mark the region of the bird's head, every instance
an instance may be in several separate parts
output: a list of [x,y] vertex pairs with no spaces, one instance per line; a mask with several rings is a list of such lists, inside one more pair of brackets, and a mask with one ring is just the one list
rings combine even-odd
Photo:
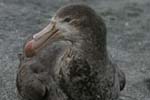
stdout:
[[88,34],[89,33],[94,33],[93,31],[99,30],[100,31],[104,31],[102,30],[101,30],[101,26],[104,26],[105,29],[105,26],[103,25],[97,25],[99,24],[103,24],[103,22],[97,18],[95,11],[89,7],[85,5],[79,4],[71,4],[73,5],[68,5],[63,7],[59,9],[56,13],[51,19],[51,20],[50,24],[41,31],[33,35],[33,39],[27,43],[25,47],[26,55],[29,56],[33,56],[38,49],[42,47],[42,45],[46,43],[47,41],[51,41],[59,39],[69,40],[73,41],[77,41],[80,39],[78,38],[89,37],[91,38],[91,36],[97,37],[96,34]]

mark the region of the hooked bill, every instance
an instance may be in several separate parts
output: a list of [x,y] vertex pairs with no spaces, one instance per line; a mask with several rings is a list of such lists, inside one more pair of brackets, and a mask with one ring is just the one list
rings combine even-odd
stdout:
[[25,51],[26,56],[29,57],[33,56],[35,53],[35,51],[33,49],[33,40],[30,41],[26,43],[28,44],[26,44],[24,49]]

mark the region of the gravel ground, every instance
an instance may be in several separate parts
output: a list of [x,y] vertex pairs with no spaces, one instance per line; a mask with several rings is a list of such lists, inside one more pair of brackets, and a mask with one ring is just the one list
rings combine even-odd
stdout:
[[[105,21],[108,29],[108,45],[107,45],[109,53],[112,57],[113,61],[117,63],[120,68],[124,70],[127,80],[127,84],[125,89],[121,93],[120,100],[150,100],[150,0],[81,0],[86,3],[95,9],[99,15],[101,15]],[[22,47],[24,42],[33,34],[37,32],[47,25],[51,17],[59,7],[67,3],[77,1],[82,1],[80,0],[0,0],[0,100],[17,100],[16,90],[15,83],[16,73],[19,62],[17,56],[18,53],[22,51]]]

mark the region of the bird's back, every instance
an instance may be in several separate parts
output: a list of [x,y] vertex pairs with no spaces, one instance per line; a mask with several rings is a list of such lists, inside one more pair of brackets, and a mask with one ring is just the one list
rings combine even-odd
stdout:
[[64,71],[62,74],[63,77],[61,78],[59,83],[62,89],[70,99],[71,100],[113,100],[117,98],[118,98],[120,91],[120,79],[122,80],[126,79],[123,77],[120,78],[120,73],[117,67],[118,66],[115,66],[109,62],[108,63],[104,62],[100,62],[99,64],[93,63],[81,57],[77,57],[72,60],[67,69],[69,69],[69,74],[68,72],[66,76]]

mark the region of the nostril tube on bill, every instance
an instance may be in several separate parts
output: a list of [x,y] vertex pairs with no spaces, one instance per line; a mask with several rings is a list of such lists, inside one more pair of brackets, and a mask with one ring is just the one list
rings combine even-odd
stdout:
[[55,26],[55,24],[56,23],[52,22],[41,31],[34,35],[33,34],[33,39],[36,40],[40,39],[42,36],[47,34],[54,30]]
[[26,43],[24,50],[25,52],[26,57],[33,57],[40,48],[43,47],[43,46],[46,42],[48,39],[52,39],[56,34],[58,32],[58,28],[57,30],[55,26],[56,23],[55,22],[51,22],[50,24],[41,31],[34,35],[33,34],[33,39]]

